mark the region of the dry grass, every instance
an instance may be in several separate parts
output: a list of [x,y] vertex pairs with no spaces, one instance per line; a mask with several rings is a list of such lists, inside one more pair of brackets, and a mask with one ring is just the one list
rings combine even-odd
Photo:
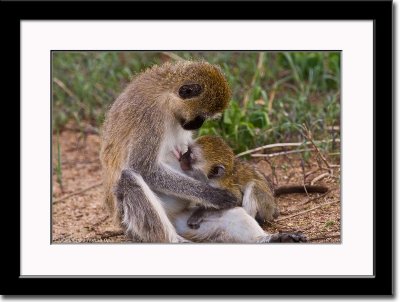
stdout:
[[[72,131],[63,131],[60,135],[60,141],[62,153],[62,172],[63,192],[57,182],[57,174],[53,173],[52,239],[54,243],[107,242],[127,242],[120,228],[113,225],[102,203],[102,186],[94,186],[101,181],[101,169],[98,155],[100,142],[99,135],[89,135],[85,138],[79,133]],[[332,175],[324,178],[316,183],[328,186],[330,191],[319,199],[317,194],[297,194],[285,195],[278,197],[278,204],[280,208],[281,214],[277,221],[263,227],[269,232],[288,231],[301,231],[314,243],[340,243],[341,222],[340,187],[340,167],[335,167]],[[254,163],[267,174],[272,175],[274,171],[278,185],[285,185],[291,183],[303,184],[303,171],[301,167],[301,157],[298,153],[285,156],[269,157],[268,162],[263,159],[259,159]],[[316,159],[312,157],[308,164],[303,167],[305,173],[315,170],[317,171],[307,177],[306,181],[310,181],[326,171],[320,170]],[[319,206],[325,203],[329,204],[287,219],[288,216]],[[93,187],[78,194],[62,199],[66,195],[91,187]],[[53,151],[53,163],[55,166],[57,152]],[[57,150],[56,140],[54,136],[53,143],[53,150]]]

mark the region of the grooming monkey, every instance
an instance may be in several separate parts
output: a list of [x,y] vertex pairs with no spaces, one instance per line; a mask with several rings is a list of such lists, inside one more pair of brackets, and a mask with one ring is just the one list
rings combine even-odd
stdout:
[[227,107],[230,97],[230,89],[220,69],[206,62],[183,61],[175,64],[168,63],[148,69],[133,79],[121,95],[115,101],[106,115],[102,136],[102,142],[100,155],[104,176],[105,201],[115,218],[122,221],[127,233],[134,238],[147,242],[179,242],[184,241],[177,233],[171,221],[175,215],[193,204],[201,204],[206,207],[219,208],[229,208],[236,204],[236,199],[228,192],[191,178],[179,172],[179,163],[176,156],[192,142],[192,131],[200,128],[205,120],[221,112]]
[[[127,234],[136,240],[147,242],[184,242],[188,240],[207,242],[278,242],[285,241],[294,242],[303,241],[301,235],[293,234],[266,234],[252,217],[239,207],[231,208],[239,202],[232,194],[225,190],[213,187],[204,182],[191,178],[182,172],[178,158],[192,142],[192,131],[201,127],[205,119],[214,117],[227,107],[230,97],[230,89],[220,69],[206,62],[197,62],[183,61],[175,64],[167,63],[147,70],[136,77],[132,81],[112,105],[106,116],[103,128],[100,158],[103,166],[104,179],[105,201],[114,217],[121,222]],[[197,208],[195,205],[222,210],[215,213],[195,231],[187,226],[187,220]]]
[[[225,189],[232,193],[239,201],[238,206],[242,206],[250,216],[260,221],[271,221],[279,216],[279,211],[274,198],[282,194],[295,193],[306,193],[304,186],[297,185],[285,186],[275,188],[256,167],[235,157],[233,150],[228,145],[221,137],[213,136],[202,136],[196,140],[180,158],[181,167],[183,171],[195,178],[209,183],[211,186]],[[193,228],[198,228],[200,222],[212,211],[199,207],[188,220],[188,225]],[[307,192],[312,193],[325,193],[328,187],[322,186],[312,186],[306,185]]]

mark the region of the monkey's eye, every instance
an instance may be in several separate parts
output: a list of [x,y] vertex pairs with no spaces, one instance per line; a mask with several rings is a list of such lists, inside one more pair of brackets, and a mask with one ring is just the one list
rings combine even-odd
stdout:
[[214,166],[213,166],[207,176],[210,179],[219,178],[223,176],[225,172],[225,167],[222,165],[216,165]]
[[182,99],[186,99],[195,97],[201,94],[202,90],[201,86],[198,84],[191,84],[187,85],[184,85],[180,87],[179,91],[179,95]]

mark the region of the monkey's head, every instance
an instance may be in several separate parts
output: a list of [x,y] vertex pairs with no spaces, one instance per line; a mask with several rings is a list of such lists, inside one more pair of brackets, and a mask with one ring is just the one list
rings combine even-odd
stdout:
[[193,145],[189,146],[188,151],[181,156],[180,161],[181,168],[190,175],[193,173],[196,175],[203,174],[204,176],[209,182],[214,183],[224,182],[224,179],[228,178],[232,175],[234,168],[234,153],[227,143],[222,138],[215,136],[201,136],[194,141]]
[[175,118],[185,130],[195,130],[200,128],[206,119],[215,117],[223,111],[228,105],[231,95],[229,86],[220,68],[206,62],[184,61],[173,64],[164,64],[166,73],[162,81],[164,89],[167,89],[168,95],[168,105]]

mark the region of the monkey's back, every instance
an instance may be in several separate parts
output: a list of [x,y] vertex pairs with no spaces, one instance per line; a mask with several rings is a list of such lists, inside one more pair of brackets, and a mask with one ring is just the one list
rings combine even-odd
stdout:
[[[140,173],[141,167],[151,167],[157,160],[150,155],[155,154],[154,149],[158,150],[159,142],[157,139],[159,137],[164,125],[159,122],[164,119],[160,118],[160,113],[157,106],[152,106],[148,103],[155,100],[146,98],[143,81],[145,82],[145,78],[139,77],[132,81],[115,101],[110,108],[106,115],[104,123],[102,128],[100,158],[103,170],[103,185],[104,189],[105,203],[113,215],[116,221],[120,221],[117,209],[117,205],[113,190],[122,170],[128,166],[131,158],[135,158],[136,168]],[[151,121],[151,127],[144,127],[144,121]],[[140,146],[140,150],[132,147],[134,146]]]
[[270,183],[266,179],[263,175],[255,166],[251,164],[236,158],[234,164],[234,173],[236,182],[240,187],[243,194],[247,186],[252,183],[256,191],[259,195],[259,198],[265,198],[272,201],[274,200],[273,193],[273,189]]

